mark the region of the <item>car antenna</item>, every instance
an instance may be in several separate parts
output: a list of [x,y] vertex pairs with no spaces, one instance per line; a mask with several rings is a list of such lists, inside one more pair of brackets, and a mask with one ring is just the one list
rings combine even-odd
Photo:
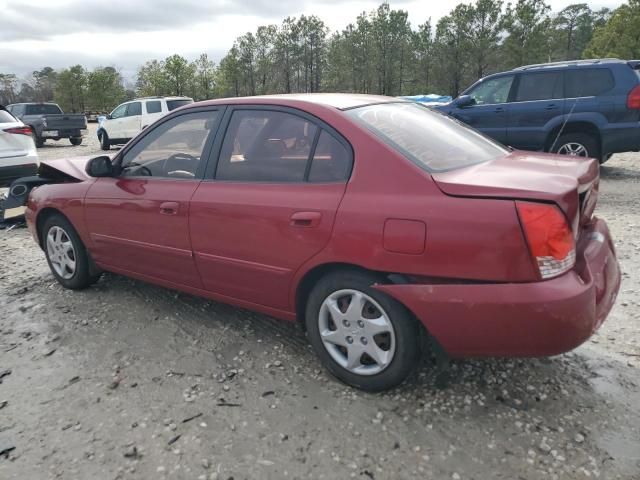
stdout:
[[555,146],[558,140],[562,134],[566,126],[566,125],[571,117],[576,106],[578,101],[578,98],[576,98],[573,104],[569,113],[564,121],[553,142],[549,150],[551,152],[553,152]]

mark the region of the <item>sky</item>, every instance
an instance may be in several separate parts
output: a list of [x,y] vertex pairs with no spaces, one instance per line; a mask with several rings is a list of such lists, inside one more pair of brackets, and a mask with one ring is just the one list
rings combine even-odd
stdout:
[[[286,16],[317,15],[334,31],[340,30],[355,19],[360,12],[374,10],[383,0],[116,0],[0,0],[0,73],[15,73],[23,77],[47,65],[57,69],[79,64],[91,69],[100,66],[116,66],[128,80],[134,79],[138,67],[151,58],[162,59],[176,52],[193,61],[200,53],[206,53],[217,62],[223,57],[237,37],[262,25],[273,23],[279,24]],[[412,25],[418,25],[431,18],[433,23],[450,12],[461,0],[390,0],[391,7],[408,11]],[[622,0],[598,0],[587,3],[594,9],[605,7],[614,8],[622,4]],[[554,11],[584,0],[547,0]]]

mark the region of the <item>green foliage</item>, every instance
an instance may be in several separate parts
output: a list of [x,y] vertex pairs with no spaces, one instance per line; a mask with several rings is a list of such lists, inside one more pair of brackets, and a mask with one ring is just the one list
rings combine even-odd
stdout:
[[636,59],[640,58],[640,0],[630,0],[628,3],[623,5],[614,11],[604,24],[598,27],[595,31],[592,39],[582,55],[585,57],[615,57],[629,59]]
[[125,90],[123,79],[114,67],[97,68],[90,73],[78,65],[58,72],[49,67],[34,72],[30,78],[20,79],[10,73],[0,74],[0,103],[56,100],[69,111],[92,110],[108,111],[120,102],[138,96],[185,95],[201,100],[215,97],[306,92],[337,91],[392,95],[403,95],[435,92],[454,95],[479,78],[494,72],[532,63],[588,57],[640,58],[640,0],[631,0],[612,12],[605,8],[594,11],[585,3],[575,3],[553,14],[545,0],[513,0],[505,6],[502,0],[476,0],[462,2],[433,26],[430,18],[413,28],[405,10],[391,8],[386,1],[373,11],[362,13],[341,31],[330,33],[325,23],[316,16],[287,17],[278,25],[266,25],[240,36],[217,66],[205,53],[193,61],[176,54],[161,60],[150,60],[139,68],[134,90]]

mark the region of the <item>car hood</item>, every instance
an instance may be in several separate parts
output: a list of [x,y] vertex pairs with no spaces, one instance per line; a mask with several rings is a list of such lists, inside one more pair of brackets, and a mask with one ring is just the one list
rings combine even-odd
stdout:
[[76,180],[83,181],[92,178],[86,173],[85,169],[87,162],[97,155],[93,155],[91,156],[73,157],[48,160],[40,160],[40,167],[39,172],[40,176],[48,177],[55,176],[56,172],[61,173]]
[[437,185],[445,193],[452,196],[490,198],[503,198],[554,202],[563,209],[569,218],[574,218],[578,211],[580,194],[593,187],[597,189],[597,183],[599,176],[599,165],[596,159],[519,151],[514,151],[506,156],[486,162],[461,169],[432,174]]

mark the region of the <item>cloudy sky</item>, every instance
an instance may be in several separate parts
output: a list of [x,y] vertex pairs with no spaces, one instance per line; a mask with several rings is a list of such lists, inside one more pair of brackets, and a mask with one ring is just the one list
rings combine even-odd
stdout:
[[[263,24],[280,23],[283,17],[313,14],[320,16],[332,30],[342,29],[362,11],[369,11],[381,4],[380,0],[121,0],[0,0],[0,73],[14,72],[21,76],[46,66],[61,68],[80,63],[89,68],[110,65],[118,67],[127,78],[133,78],[139,65],[152,58],[163,58],[176,52],[193,60],[200,52],[205,52],[218,61],[237,37]],[[408,10],[411,23],[416,25],[431,17],[434,22],[449,12],[461,0],[391,0],[391,7]],[[590,4],[593,8],[618,6],[622,0],[593,0]],[[579,0],[547,0],[555,11]]]

